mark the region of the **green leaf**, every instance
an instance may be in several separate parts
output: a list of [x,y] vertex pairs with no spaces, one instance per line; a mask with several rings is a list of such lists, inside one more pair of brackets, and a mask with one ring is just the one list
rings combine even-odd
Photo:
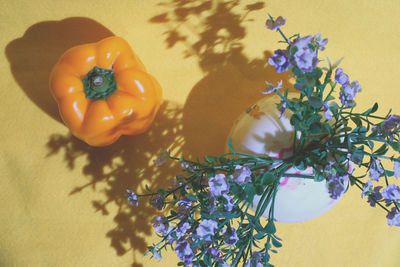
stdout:
[[320,97],[314,96],[312,96],[308,98],[309,102],[312,107],[316,109],[320,109],[323,105],[324,103]]
[[273,245],[277,248],[283,247],[282,246],[282,244],[278,241],[272,238],[271,240]]
[[265,228],[265,232],[271,234],[275,234],[276,232],[276,228],[274,223],[273,220],[269,220]]
[[310,130],[311,134],[315,136],[320,134],[322,130],[320,123],[317,122],[310,125]]
[[209,156],[205,156],[204,159],[205,161],[211,164],[212,163],[217,159],[214,157]]
[[228,141],[228,145],[229,149],[234,153],[232,154],[236,154],[236,152],[232,144],[232,141],[230,136],[229,135]]
[[398,142],[389,141],[388,143],[395,151],[399,151],[400,153],[400,143]]
[[360,119],[357,117],[350,117],[353,122],[355,123],[358,128],[362,126],[362,122],[361,119]]
[[191,201],[196,202],[197,201],[197,197],[195,195],[188,193],[187,196]]
[[378,105],[379,104],[375,103],[372,108],[369,109],[363,113],[361,113],[365,116],[369,116],[368,115],[373,113],[377,111],[378,107]]
[[273,183],[275,179],[275,175],[274,174],[269,172],[265,172],[262,177],[262,181],[261,179],[262,185],[269,185]]
[[385,175],[389,177],[390,177],[394,176],[394,172],[393,171],[385,170]]
[[377,155],[381,155],[385,154],[388,150],[388,148],[386,144],[383,144],[380,148],[376,150],[373,154]]

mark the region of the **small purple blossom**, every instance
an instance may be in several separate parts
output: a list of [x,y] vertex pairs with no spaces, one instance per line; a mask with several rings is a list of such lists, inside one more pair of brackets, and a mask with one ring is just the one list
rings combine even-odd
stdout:
[[337,199],[341,196],[345,189],[344,185],[347,180],[348,182],[349,176],[347,175],[343,175],[345,176],[330,176],[327,182],[328,191],[331,198],[333,199]]
[[361,195],[362,199],[365,195],[368,195],[370,191],[371,193],[372,189],[372,185],[373,187],[372,180],[368,180],[367,183],[365,183],[362,194]]
[[132,191],[128,189],[127,192],[127,198],[129,201],[131,205],[133,205],[138,206],[139,204],[138,197],[135,192]]
[[330,106],[328,102],[326,102],[323,107],[324,109],[324,116],[329,122],[333,117],[333,113],[330,109]]
[[235,171],[233,175],[232,176],[234,181],[238,184],[244,184],[248,183],[251,179],[251,174],[252,174],[251,170],[247,167],[239,165],[238,164],[235,168]]
[[299,39],[294,42],[294,46],[297,47],[297,51],[294,55],[294,61],[296,66],[303,72],[309,72],[313,71],[316,67],[318,62],[318,59],[316,53],[308,46],[311,42],[312,38],[312,36],[307,36]]
[[156,216],[152,221],[154,229],[155,227],[155,232],[158,233],[159,233],[164,236],[168,234],[171,228],[170,227],[168,221],[165,216]]
[[396,207],[393,207],[391,211],[387,214],[386,218],[389,220],[387,221],[389,226],[400,226],[400,211],[397,210]]
[[153,160],[154,164],[158,167],[162,165],[168,161],[170,156],[170,152],[168,151],[161,150],[159,153],[158,158],[155,160]]
[[253,252],[251,257],[249,259],[246,264],[246,267],[263,267],[264,265],[264,261],[265,253],[259,252]]
[[280,112],[280,119],[283,116],[287,108],[287,102],[282,99],[280,103],[279,105],[278,103],[278,109]]
[[177,237],[177,239],[181,239],[188,231],[191,227],[189,223],[187,221],[183,223],[184,224],[179,225],[175,232]]
[[218,227],[218,223],[215,221],[208,219],[206,219],[202,221],[197,228],[196,231],[197,236],[204,240],[211,241],[211,236],[214,236],[214,232]]
[[183,240],[183,241],[177,243],[176,248],[175,246],[175,251],[178,257],[187,265],[192,264],[193,256],[194,258],[194,253],[188,241],[187,240]]
[[354,81],[350,84],[348,83],[344,85],[343,86],[339,95],[339,99],[341,100],[341,103],[347,107],[349,106],[349,101],[353,101],[357,93],[361,91],[361,87],[358,81]]
[[277,19],[273,21],[272,19],[267,19],[266,23],[266,27],[271,30],[276,30],[278,29],[286,23],[286,19],[281,16],[280,16],[276,18]]
[[383,188],[382,194],[383,198],[390,201],[390,200],[398,202],[400,202],[400,187],[396,185],[392,184],[389,184],[384,190]]
[[220,264],[225,267],[225,266],[229,266],[222,258],[222,253],[221,251],[217,249],[212,247],[208,247],[205,251],[207,254],[211,255],[211,258],[216,262]]
[[152,201],[151,205],[159,210],[162,210],[164,206],[164,199],[162,195],[160,194],[158,194],[157,197],[153,198]]
[[396,179],[400,177],[400,162],[398,161],[394,161],[394,175]]
[[225,194],[222,196],[226,199],[227,203],[225,206],[225,209],[228,211],[232,211],[232,210],[234,206],[233,200],[232,196]]
[[190,207],[191,206],[193,202],[187,197],[186,197],[182,199],[177,202],[178,206]]
[[179,208],[178,206],[177,214],[178,218],[182,219],[181,220],[183,219],[190,214],[190,209],[188,207],[184,206],[180,206]]
[[325,49],[326,44],[327,46],[328,40],[327,38],[323,39],[322,40],[321,33],[317,33],[313,38],[313,43],[317,46],[320,51],[326,50]]
[[335,80],[336,82],[341,84],[344,85],[348,83],[349,82],[349,78],[347,74],[344,73],[342,68],[337,68],[335,74]]
[[275,92],[281,88],[282,88],[282,80],[279,82],[278,82],[277,86],[275,86],[272,84],[268,82],[264,82],[268,85],[267,86],[265,90],[267,91],[263,92],[260,93],[264,94],[269,94]]
[[210,191],[209,194],[209,208],[210,214],[213,214],[215,210],[216,204],[216,199],[212,193]]
[[384,171],[381,167],[380,165],[380,161],[378,158],[371,163],[370,168],[369,174],[371,179],[375,181],[379,181],[379,177],[384,173]]
[[224,236],[224,240],[225,244],[232,246],[236,244],[238,240],[239,240],[237,235],[236,230],[235,228],[231,228],[230,230],[226,229],[223,229],[222,233]]
[[210,192],[215,196],[220,196],[229,192],[229,184],[227,179],[226,178],[225,174],[221,174],[223,173],[219,174],[214,175],[216,176],[210,178],[208,182],[210,187]]
[[161,262],[161,258],[162,259],[160,254],[159,253],[156,249],[153,249],[152,254],[153,252],[153,258],[155,259],[159,259]]
[[289,53],[287,50],[283,50],[279,49],[275,51],[273,56],[269,58],[268,63],[270,64],[268,65],[275,66],[276,68],[276,72],[279,73],[285,72],[288,71],[291,66],[292,66],[289,60]]
[[400,121],[400,116],[394,115],[389,115],[385,120],[382,126],[382,130],[386,133],[389,133],[394,129],[398,127],[399,127]]
[[369,203],[371,207],[375,207],[377,201],[382,199],[382,195],[380,191],[382,188],[382,186],[378,186],[374,188],[373,189],[373,190],[368,193],[368,198],[367,202]]

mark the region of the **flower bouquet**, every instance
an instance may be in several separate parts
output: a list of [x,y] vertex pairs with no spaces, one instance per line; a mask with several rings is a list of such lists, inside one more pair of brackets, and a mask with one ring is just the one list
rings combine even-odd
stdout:
[[[287,116],[293,129],[290,155],[281,157],[238,152],[232,142],[232,138],[228,139],[229,152],[219,156],[206,156],[201,160],[193,161],[172,156],[169,152],[161,152],[154,164],[161,165],[168,160],[180,161],[183,173],[178,174],[170,188],[139,195],[128,189],[128,200],[135,206],[141,198],[149,198],[151,205],[164,213],[151,221],[161,241],[147,248],[153,258],[161,258],[161,253],[168,248],[174,250],[181,261],[177,265],[210,266],[270,266],[271,253],[275,253],[282,243],[276,232],[274,212],[279,208],[275,203],[282,179],[287,176],[310,180],[326,184],[326,191],[331,199],[337,200],[352,186],[358,187],[371,206],[378,205],[386,211],[388,225],[400,226],[400,187],[389,180],[400,177],[400,116],[393,115],[390,110],[386,115],[376,115],[378,108],[377,102],[367,110],[360,112],[355,110],[355,97],[362,89],[358,81],[350,81],[349,77],[339,66],[341,59],[333,64],[329,60],[323,61],[318,58],[318,52],[324,50],[328,42],[318,34],[314,36],[302,36],[298,34],[288,37],[280,30],[286,21],[282,16],[275,19],[270,16],[265,25],[268,29],[277,31],[282,37],[285,48],[276,50],[268,62],[278,73],[289,72],[295,79],[294,87],[295,97],[288,88],[282,89],[282,81],[275,85],[268,83],[263,94],[275,94],[281,99],[275,105],[281,116]],[[299,170],[297,174],[288,171],[292,168]],[[268,220],[264,224],[263,215]],[[313,170],[306,173],[306,169]]]

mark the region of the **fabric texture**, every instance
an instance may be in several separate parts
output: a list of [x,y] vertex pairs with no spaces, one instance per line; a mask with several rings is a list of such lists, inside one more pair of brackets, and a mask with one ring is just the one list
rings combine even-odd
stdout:
[[[126,189],[141,191],[146,184],[155,189],[168,186],[179,168],[171,162],[159,168],[153,162],[160,149],[170,149],[174,154],[190,157],[221,154],[224,150],[229,131],[238,116],[261,97],[266,81],[276,84],[283,79],[283,87],[290,86],[291,80],[285,73],[277,74],[267,63],[274,50],[282,47],[279,34],[265,28],[267,13],[288,19],[282,30],[289,35],[300,33],[304,35],[320,33],[330,40],[321,55],[335,61],[344,56],[341,66],[351,79],[360,81],[362,92],[357,95],[357,109],[363,111],[378,101],[380,114],[384,115],[391,107],[396,115],[400,113],[398,94],[400,26],[400,2],[396,0],[376,1],[372,0],[334,1],[303,0],[227,1],[124,0],[120,1],[91,0],[81,1],[20,0],[0,2],[0,50],[1,101],[0,198],[0,266],[30,266],[34,267],[59,266],[132,266],[137,267],[160,266],[176,266],[177,258],[172,250],[162,253],[162,262],[143,255],[147,246],[158,242],[150,221],[158,213],[144,202],[133,208],[126,199]],[[49,92],[48,79],[51,68],[64,51],[75,45],[97,41],[111,35],[121,36],[128,42],[152,75],[158,80],[163,89],[163,104],[150,130],[138,136],[124,136],[114,144],[103,148],[90,147],[72,136],[61,120],[56,103]],[[277,235],[283,239],[283,246],[270,262],[276,266],[370,267],[375,266],[400,267],[400,229],[387,226],[386,214],[382,209],[369,207],[358,188],[352,188],[330,212],[312,221],[295,224],[277,224]]]

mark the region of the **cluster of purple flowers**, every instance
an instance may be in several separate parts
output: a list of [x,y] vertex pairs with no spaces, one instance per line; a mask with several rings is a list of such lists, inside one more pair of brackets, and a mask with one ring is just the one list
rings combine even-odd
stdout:
[[328,40],[326,39],[321,40],[321,34],[316,34],[314,37],[310,35],[305,37],[299,38],[291,42],[289,42],[289,46],[287,50],[283,50],[279,49],[275,51],[273,56],[269,58],[268,63],[276,68],[276,72],[280,73],[288,71],[292,67],[296,67],[304,73],[311,72],[316,68],[319,61],[317,55],[316,50],[324,50]]
[[349,180],[349,176],[347,175],[331,175],[328,180],[327,183],[328,191],[332,199],[338,199],[343,193],[345,189],[345,186],[348,180]]

